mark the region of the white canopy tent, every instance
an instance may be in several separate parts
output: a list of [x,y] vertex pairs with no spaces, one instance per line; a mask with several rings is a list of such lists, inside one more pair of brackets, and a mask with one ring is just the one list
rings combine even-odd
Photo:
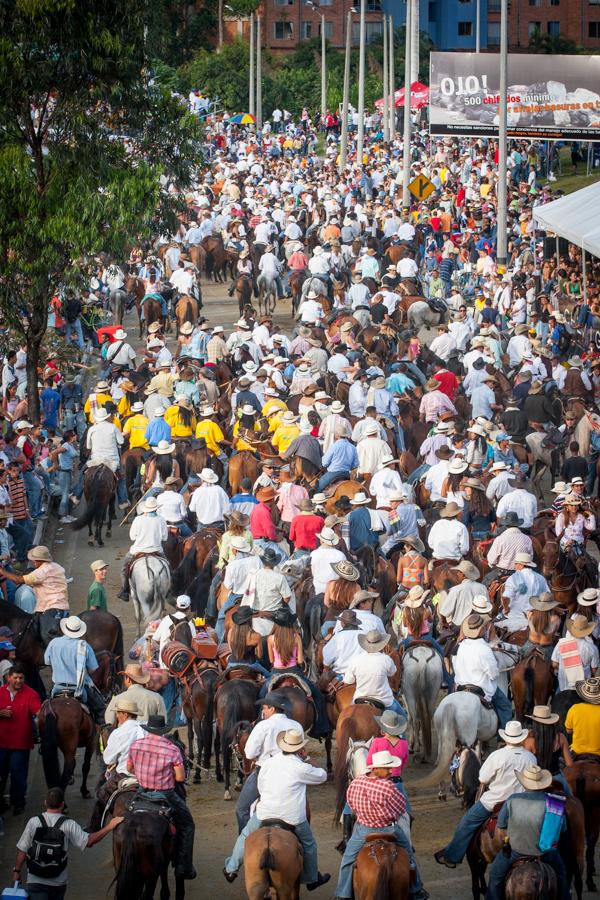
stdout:
[[587,293],[587,284],[585,255],[586,251],[600,258],[600,181],[550,203],[533,208],[533,220],[539,228],[552,232],[580,247],[583,252],[584,293]]

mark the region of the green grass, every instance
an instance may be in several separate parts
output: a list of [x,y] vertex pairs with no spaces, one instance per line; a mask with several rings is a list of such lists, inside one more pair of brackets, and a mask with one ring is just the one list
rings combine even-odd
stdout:
[[[560,149],[561,166],[563,174],[561,177],[555,172],[558,179],[549,186],[554,190],[560,189],[566,194],[582,189],[600,180],[600,167],[592,170],[592,174],[587,176],[587,145],[584,152],[586,155],[586,160],[578,164],[574,173],[572,167],[571,160],[570,145]],[[544,185],[549,183],[544,179],[540,183]]]

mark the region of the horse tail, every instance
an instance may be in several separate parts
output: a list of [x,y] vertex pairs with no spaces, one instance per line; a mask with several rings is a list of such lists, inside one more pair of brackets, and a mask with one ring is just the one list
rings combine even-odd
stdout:
[[101,500],[102,484],[102,479],[100,475],[104,466],[97,466],[89,483],[89,497],[86,497],[86,511],[72,524],[72,528],[77,531],[85,527],[90,525],[92,521],[97,520],[104,516],[105,503]]
[[457,731],[454,719],[455,711],[451,706],[440,706],[437,711],[435,724],[438,737],[438,749],[436,765],[431,774],[417,784],[419,788],[433,786],[443,781],[448,774],[448,766],[452,758],[457,742]]
[[60,772],[57,743],[58,739],[57,717],[52,708],[51,703],[47,703],[45,713],[44,726],[42,730],[40,752],[41,752],[44,775],[48,789],[60,786]]
[[199,616],[203,616],[206,608],[210,586],[212,579],[212,550],[207,556],[201,570],[195,578],[189,592],[192,600],[192,611]]
[[115,663],[118,669],[125,665],[124,650],[124,644],[123,627],[120,619],[117,618],[117,636],[113,650],[113,652]]
[[214,708],[216,682],[212,677],[202,682],[205,688],[207,695],[207,702],[206,709],[202,725],[203,735],[203,742],[204,764],[207,769],[210,767],[210,759],[212,746],[213,736]]
[[186,307],[184,317],[184,322],[188,322],[194,325],[193,318],[194,320],[193,311],[193,307],[192,303],[189,298],[186,302]]
[[383,858],[379,857],[377,858],[378,867],[377,876],[372,896],[374,900],[389,900],[391,893],[390,887],[393,874],[393,867],[395,859],[395,855],[391,853],[387,852],[383,854]]
[[525,691],[521,715],[531,715],[533,711],[535,687],[535,671],[534,662],[535,656],[529,659],[523,675],[524,681]]
[[581,802],[583,805],[585,798],[586,784],[586,780],[585,775],[582,773],[577,776],[576,780],[575,789],[575,795]]
[[241,700],[240,696],[232,690],[227,697],[227,702],[225,705],[222,735],[222,744],[223,748],[232,744],[237,723],[243,719]]
[[426,682],[426,664],[424,663],[419,669],[417,685],[416,702],[417,715],[421,724],[424,749],[426,758],[429,759],[432,749],[432,731],[431,712],[425,698]]
[[267,829],[267,845],[262,852],[259,863],[259,870],[272,870],[276,868],[276,860],[272,849],[270,845],[270,834]]
[[173,589],[176,591],[187,588],[196,579],[196,567],[195,563],[196,555],[196,548],[193,544],[185,555],[179,565],[175,570],[173,574]]

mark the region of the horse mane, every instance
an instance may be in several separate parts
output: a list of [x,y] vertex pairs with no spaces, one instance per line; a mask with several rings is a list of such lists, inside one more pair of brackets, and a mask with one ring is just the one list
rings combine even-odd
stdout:
[[9,618],[19,618],[26,622],[30,618],[31,614],[26,612],[15,605],[1,598],[0,599],[0,619]]
[[390,900],[392,895],[391,888],[391,882],[393,874],[393,870],[397,855],[397,850],[394,844],[386,844],[386,852],[376,856],[376,860],[378,868],[377,877],[372,896],[373,900]]

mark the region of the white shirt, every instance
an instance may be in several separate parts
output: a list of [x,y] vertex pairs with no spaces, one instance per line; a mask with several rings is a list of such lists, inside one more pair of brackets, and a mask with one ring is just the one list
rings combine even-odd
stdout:
[[181,494],[173,490],[166,490],[157,497],[158,513],[166,522],[174,523],[178,523],[185,519],[187,512],[187,508],[184,499]]
[[[337,674],[344,676],[347,670],[357,656],[364,653],[358,642],[358,637],[361,633],[361,629],[340,630],[336,632],[334,628],[333,636],[325,645],[323,649],[323,664],[331,669]],[[338,622],[335,627],[341,624]]]
[[[166,667],[161,656],[166,645],[173,639],[171,635],[174,627],[178,626],[178,621],[183,622],[186,618],[186,612],[176,611],[164,617],[161,621],[153,636],[153,642],[159,645],[159,661],[161,668],[165,669]],[[196,629],[193,622],[187,621],[192,637],[196,636]]]
[[339,577],[333,569],[331,565],[346,559],[344,553],[334,547],[320,546],[311,553],[311,571],[313,579],[314,593],[316,595],[324,593],[328,582],[338,580]]
[[300,306],[298,312],[298,316],[301,321],[309,323],[314,323],[319,322],[323,316],[323,307],[316,300],[306,299]]
[[118,467],[120,459],[119,454],[119,446],[123,445],[124,439],[122,434],[113,423],[104,421],[91,426],[88,431],[86,441],[86,446],[90,453],[90,459],[106,460],[115,463]]
[[353,660],[346,671],[344,677],[344,684],[356,684],[354,698],[371,697],[378,700],[388,707],[394,702],[394,695],[389,685],[388,678],[396,673],[396,666],[390,656],[379,652],[369,653],[364,652]]
[[288,730],[301,730],[301,724],[282,713],[276,713],[269,717],[258,721],[251,731],[246,743],[244,753],[247,759],[256,760],[257,766],[261,766],[273,755],[282,754],[275,740],[280,732]]
[[224,575],[223,584],[228,588],[231,593],[239,595],[243,594],[245,584],[249,574],[263,567],[259,557],[250,554],[242,555],[237,553],[227,564]]
[[505,494],[500,500],[497,507],[496,514],[498,519],[503,519],[509,511],[514,511],[523,521],[522,527],[526,529],[531,527],[538,511],[538,503],[537,499],[534,495],[523,489],[514,489]]
[[[569,633],[563,640],[576,640],[579,654],[584,672],[584,679],[590,678],[592,673],[592,669],[596,669],[600,666],[598,650],[591,637],[573,639]],[[559,691],[573,689],[574,685],[569,682],[564,665],[562,663],[562,658],[559,651],[560,641],[553,650],[551,661],[559,663],[558,674],[558,687]]]
[[424,480],[425,487],[430,493],[430,498],[431,502],[444,501],[441,492],[443,484],[448,475],[448,470],[449,460],[441,460],[428,470]]
[[358,443],[356,448],[359,461],[359,472],[364,473],[373,474],[380,468],[383,458],[391,452],[387,443],[376,436],[366,436]]
[[416,278],[418,274],[418,266],[414,259],[406,257],[399,260],[396,267],[398,273],[402,278],[411,279]]
[[388,498],[391,492],[403,490],[403,485],[401,477],[396,469],[391,466],[386,466],[375,472],[369,483],[369,492],[371,496],[375,496],[379,502]]
[[256,809],[256,815],[260,821],[273,818],[281,819],[292,826],[306,821],[306,786],[310,784],[322,784],[328,779],[325,769],[315,767],[303,761],[295,754],[279,754],[267,759],[261,767],[258,777],[258,789],[260,796]]
[[[372,630],[375,630],[382,634],[386,634],[385,627],[380,617],[373,613],[366,610],[355,609],[355,611],[358,622],[359,629],[359,633],[366,633]],[[341,623],[337,621],[333,631],[334,634],[340,633],[342,629]]]
[[488,592],[485,586],[477,582],[465,578],[462,583],[453,586],[447,591],[446,596],[440,599],[439,608],[439,613],[450,623],[460,627],[464,621],[472,612],[472,604],[475,597],[484,596],[488,599]]
[[497,502],[504,496],[512,490],[511,482],[516,476],[514,473],[503,471],[493,477],[490,481],[486,489],[486,496],[491,502],[495,501]]
[[108,767],[116,764],[116,771],[123,775],[128,775],[127,763],[128,761],[130,748],[133,742],[146,737],[146,733],[137,720],[131,719],[127,719],[118,727],[110,733],[103,755],[103,760]]
[[359,381],[355,381],[350,387],[348,397],[348,406],[350,414],[361,419],[366,413],[367,401],[367,389],[365,385]]
[[510,340],[507,346],[507,352],[509,359],[509,366],[513,368],[520,365],[525,354],[527,353],[531,354],[532,348],[529,338],[525,335],[515,335]]
[[160,368],[172,365],[173,358],[172,354],[169,349],[165,346],[160,348],[157,354],[154,364],[157,369]]
[[531,609],[530,598],[544,592],[549,592],[550,588],[545,578],[534,569],[527,566],[514,572],[506,581],[503,588],[503,595],[510,600],[509,614],[502,624],[508,622],[509,631],[524,629],[528,626],[526,614]]
[[497,661],[491,648],[483,638],[471,639],[466,637],[460,644],[454,660],[455,681],[457,685],[471,684],[481,688],[484,692],[485,697],[489,702],[497,689],[497,680],[499,676],[499,670]]
[[397,233],[398,237],[401,241],[412,241],[414,237],[415,233],[415,229],[413,225],[407,222],[406,222],[399,226]]
[[140,553],[157,553],[162,552],[162,542],[167,540],[168,536],[168,530],[164,518],[158,515],[154,515],[143,514],[137,516],[132,523],[129,534],[132,544],[129,552],[133,555]]
[[431,342],[430,348],[433,353],[446,362],[449,360],[451,352],[457,348],[455,337],[449,333],[442,333]]
[[224,490],[218,484],[203,484],[194,492],[190,501],[189,509],[196,514],[198,523],[204,525],[209,525],[217,522],[224,521],[224,514],[229,511],[230,505],[230,501],[228,496]]
[[469,532],[463,523],[455,519],[439,519],[431,528],[427,541],[435,559],[452,559],[459,560],[469,552]]
[[121,341],[116,341],[108,348],[106,360],[114,365],[127,365],[136,359],[136,353],[129,343]]
[[485,808],[491,812],[496,804],[503,803],[513,794],[523,793],[525,789],[516,777],[515,771],[522,772],[529,766],[537,764],[536,756],[522,746],[514,746],[508,745],[491,753],[482,765],[479,774],[480,783],[489,785],[488,789],[483,793],[480,799]]

